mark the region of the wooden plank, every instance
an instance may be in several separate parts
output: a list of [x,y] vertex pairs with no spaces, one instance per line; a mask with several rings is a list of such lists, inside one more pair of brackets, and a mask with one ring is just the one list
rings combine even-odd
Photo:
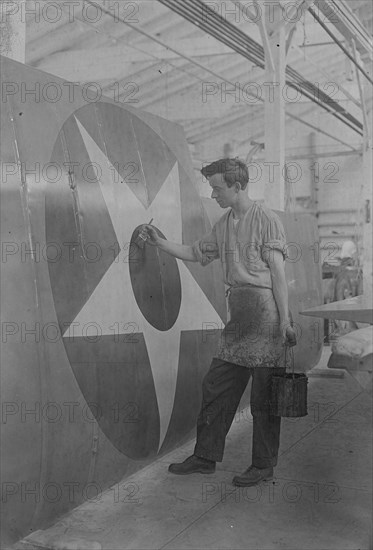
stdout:
[[347,320],[364,323],[373,323],[373,312],[372,305],[367,302],[363,296],[357,296],[349,299],[336,302],[333,302],[308,309],[301,312],[302,315],[307,315],[315,317],[319,317],[328,319]]
[[[363,147],[364,153],[367,149],[369,140],[369,127],[365,100],[359,71],[355,65],[354,69],[355,69],[356,80],[357,80],[362,111],[364,124],[363,125]],[[356,63],[358,63],[356,45],[355,40],[351,39],[353,55]]]
[[[265,127],[265,152],[266,162],[270,163],[273,169],[266,185],[264,196],[267,204],[271,208],[275,208],[282,211],[285,207],[285,177],[284,172],[285,150],[285,102],[283,92],[286,81],[285,75],[286,67],[286,46],[285,31],[282,26],[278,31],[272,34],[269,38],[269,43],[272,54],[272,59],[266,56],[265,63],[266,71],[270,74],[272,70],[272,62],[274,65],[273,78],[270,79],[269,84],[266,88],[264,125]],[[279,4],[274,4],[273,11],[275,24],[282,19],[282,11]],[[271,15],[268,4],[266,7],[266,22],[267,32],[270,34],[274,26],[269,23]]]
[[343,0],[339,0],[336,2],[333,0],[318,0],[317,5],[318,8],[329,21],[329,22],[333,24],[345,38],[349,41],[353,38],[355,39],[357,48],[362,55],[367,55],[371,61],[373,59],[373,54],[372,39],[369,35],[368,31],[364,28],[361,22],[354,15],[347,3]]
[[1,32],[0,47],[0,54],[8,57],[23,63],[25,62],[26,27],[26,21],[24,16],[25,0],[18,0],[18,2],[1,2],[0,7]]
[[[88,49],[83,48],[59,52],[51,55],[37,64],[37,69],[56,74],[68,80],[79,81],[97,81],[98,79],[111,78],[117,79],[131,69],[133,73],[140,66],[153,61],[157,58],[164,60],[179,59],[180,55],[173,49],[168,49],[164,46],[149,41],[148,43],[135,46],[131,46],[122,42],[119,45]],[[185,39],[174,41],[176,48],[188,57],[205,57],[215,55],[235,55],[233,51],[223,44],[215,40],[208,40],[202,39],[192,41]]]

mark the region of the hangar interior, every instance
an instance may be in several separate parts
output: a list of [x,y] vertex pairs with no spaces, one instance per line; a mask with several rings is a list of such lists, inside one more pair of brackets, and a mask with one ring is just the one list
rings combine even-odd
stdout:
[[[26,63],[41,70],[80,84],[97,83],[103,95],[181,124],[190,148],[201,193],[209,196],[208,188],[199,175],[200,166],[219,155],[247,158],[259,164],[266,159],[260,144],[264,144],[264,98],[270,94],[271,85],[263,86],[267,76],[263,68],[264,54],[259,50],[262,43],[259,25],[248,16],[250,7],[257,19],[264,5],[255,11],[255,4],[218,0],[201,7],[200,2],[155,2],[149,1],[119,4],[104,2],[100,12],[87,2],[85,14],[77,6],[73,17],[66,1],[59,10],[52,6],[47,13],[51,21],[32,16],[32,1],[26,13],[27,34]],[[333,4],[319,13],[321,25],[301,3],[298,12],[291,11],[295,4],[283,2],[289,22],[299,20],[295,26],[286,59],[288,67],[298,72],[299,78],[311,82],[316,88],[306,97],[299,90],[286,87],[285,157],[296,162],[289,176],[289,197],[295,209],[305,209],[317,215],[322,243],[333,242],[338,250],[346,239],[360,240],[360,194],[356,192],[356,180],[361,181],[362,132],[356,121],[362,121],[362,105],[359,90],[359,78],[364,89],[364,101],[367,118],[371,110],[372,95],[370,83],[357,71],[353,62],[327,32],[330,31],[354,59],[351,41],[356,32],[361,42],[356,39],[356,59],[362,67],[370,61],[372,22],[372,4],[368,1],[355,0],[347,3],[348,31],[332,24],[325,14],[332,10]],[[268,175],[253,164],[251,192],[258,199],[263,197],[264,180]],[[342,124],[341,118],[348,122],[347,116],[334,116],[337,105],[331,105],[332,100],[356,120],[350,124]],[[317,101],[317,88],[329,96],[322,107]],[[208,8],[223,18],[213,25]],[[250,44],[244,47],[239,31],[251,39]],[[318,159],[319,165],[312,167],[313,158]],[[319,182],[313,174],[319,170]],[[93,85],[90,93],[95,97]]]
[[[369,0],[133,0],[19,0],[15,2],[2,1],[1,31],[3,164],[3,258],[4,293],[10,303],[3,317],[3,377],[10,390],[4,392],[2,472],[4,548],[16,550],[155,549],[291,548],[296,549],[371,549],[372,266],[372,119],[373,3]],[[297,366],[308,375],[308,415],[303,418],[283,418],[279,464],[274,482],[240,491],[229,484],[231,474],[246,465],[245,450],[250,448],[252,420],[246,391],[227,439],[225,460],[213,476],[168,476],[167,464],[193,453],[193,419],[197,412],[201,378],[211,347],[197,351],[196,316],[184,305],[188,300],[210,323],[225,321],[225,305],[217,295],[218,268],[205,272],[169,262],[164,272],[158,258],[150,258],[147,270],[160,270],[162,282],[171,288],[161,325],[139,288],[148,276],[130,270],[130,277],[118,271],[112,281],[135,295],[125,303],[144,336],[156,390],[150,393],[141,386],[148,373],[111,371],[105,382],[104,354],[98,342],[85,360],[66,332],[60,342],[18,340],[24,321],[61,321],[91,323],[99,308],[121,312],[113,293],[96,294],[110,261],[96,273],[84,264],[70,272],[62,262],[42,267],[30,254],[19,258],[7,235],[13,234],[18,252],[22,241],[51,243],[77,240],[99,232],[107,251],[111,229],[118,235],[121,215],[128,217],[128,240],[136,226],[152,217],[166,236],[192,241],[199,229],[211,227],[220,215],[200,168],[221,157],[241,158],[249,168],[249,197],[279,211],[301,257],[287,267],[288,285],[293,284],[291,300],[306,341],[296,351]],[[91,197],[75,192],[72,206],[65,191],[35,185],[31,170],[22,172],[22,162],[55,162],[83,153],[109,166],[107,177],[126,146],[138,153],[146,188],[158,187],[142,212],[128,194],[118,195],[124,206],[103,194],[110,216],[104,216],[97,186]],[[31,430],[21,408],[28,399],[22,380],[30,381],[31,403],[66,403],[69,391],[79,403],[111,402],[126,383],[126,404],[139,403],[146,411],[144,423],[131,423],[133,410],[125,409],[128,424],[112,427],[104,409],[102,421],[54,422],[42,417]],[[180,347],[180,357],[193,358],[198,368],[176,367]],[[25,285],[25,305],[16,306],[17,285]],[[75,483],[85,488],[76,500],[65,489]],[[169,363],[170,383],[160,371],[166,355]],[[139,351],[126,360],[142,365]],[[170,198],[159,192],[165,180]],[[20,165],[19,174],[9,168],[10,162]],[[80,224],[76,234],[72,232],[76,215]],[[119,351],[109,361],[124,361]],[[56,495],[43,491],[50,484]],[[141,202],[141,192],[130,186]],[[32,453],[32,438],[39,451]],[[174,192],[180,179],[180,196]],[[163,220],[160,207],[168,209]]]

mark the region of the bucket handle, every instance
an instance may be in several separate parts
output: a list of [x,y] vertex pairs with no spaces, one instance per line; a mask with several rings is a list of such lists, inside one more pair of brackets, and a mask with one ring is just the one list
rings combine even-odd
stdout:
[[294,354],[292,348],[285,344],[285,370],[287,367],[287,353],[289,353],[290,357],[291,366],[292,370],[292,375],[293,379],[295,378],[294,367]]

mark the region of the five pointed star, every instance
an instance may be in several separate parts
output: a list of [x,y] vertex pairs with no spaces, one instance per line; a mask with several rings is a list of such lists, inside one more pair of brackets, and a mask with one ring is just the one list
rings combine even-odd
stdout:
[[[177,160],[172,168],[156,197],[147,210],[127,185],[115,172],[115,168],[78,120],[78,125],[90,158],[99,165],[102,172],[99,183],[121,249],[119,254],[97,286],[92,294],[74,320],[74,337],[83,336],[83,327],[94,321],[100,326],[102,335],[113,335],[113,326],[119,327],[119,333],[128,334],[129,323],[137,328],[135,332],[143,333],[153,376],[160,418],[160,437],[158,451],[163,442],[169,425],[174,403],[179,359],[180,331],[201,330],[203,321],[214,323],[221,327],[223,322],[184,264],[178,260],[182,291],[182,299],[179,315],[173,326],[167,331],[160,331],[152,326],[143,315],[135,299],[130,278],[128,258],[129,249],[128,244],[136,227],[154,218],[154,223],[169,240],[182,243],[182,227],[180,193]],[[69,328],[63,336],[70,336]]]

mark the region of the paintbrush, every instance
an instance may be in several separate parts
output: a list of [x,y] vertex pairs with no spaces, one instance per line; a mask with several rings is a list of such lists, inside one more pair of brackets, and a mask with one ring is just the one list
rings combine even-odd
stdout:
[[[142,249],[143,248],[145,243],[149,236],[148,235],[146,236],[142,235],[142,231],[143,230],[139,231],[138,235],[135,240],[136,245],[140,248]],[[147,225],[151,225],[153,218],[152,218]]]

